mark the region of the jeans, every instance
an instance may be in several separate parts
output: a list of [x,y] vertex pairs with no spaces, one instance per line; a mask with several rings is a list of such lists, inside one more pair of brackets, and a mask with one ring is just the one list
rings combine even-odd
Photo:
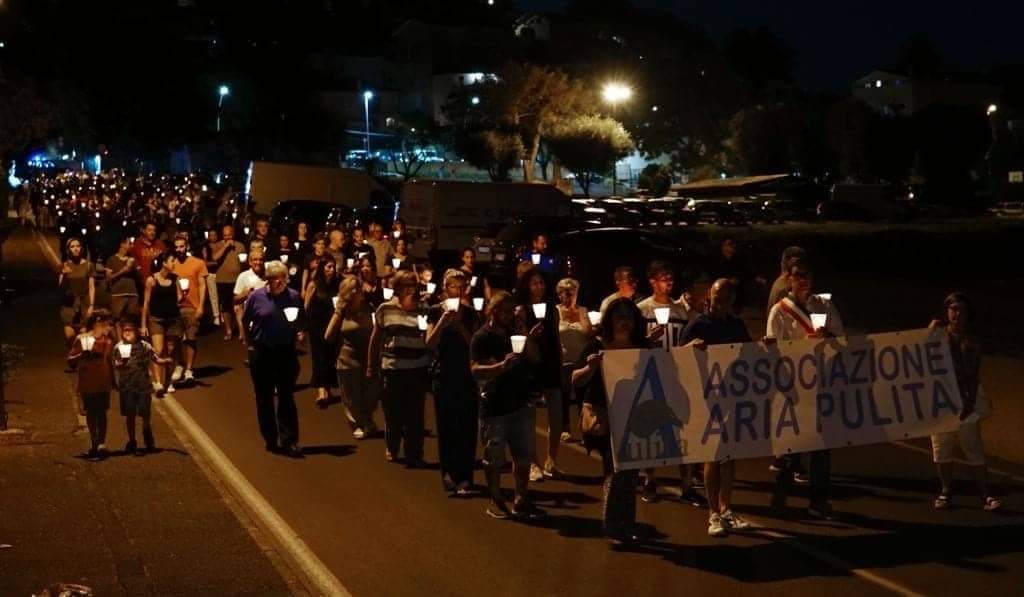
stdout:
[[254,388],[258,420],[260,432],[267,446],[293,446],[298,443],[299,431],[296,405],[294,399],[294,387],[299,371],[299,363],[294,346],[274,347],[256,344],[250,351],[250,372]]
[[385,417],[385,438],[387,451],[396,458],[404,443],[404,457],[409,460],[421,460],[423,455],[424,429],[424,411],[425,395],[429,386],[429,376],[426,368],[410,369],[411,370],[391,369],[383,371],[382,405]]

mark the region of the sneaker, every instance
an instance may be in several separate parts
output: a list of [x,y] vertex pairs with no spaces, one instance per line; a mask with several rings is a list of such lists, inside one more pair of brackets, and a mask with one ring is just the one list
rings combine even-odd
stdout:
[[538,482],[543,481],[544,477],[542,469],[536,464],[532,462],[530,469],[529,477],[529,481],[534,482]]
[[471,484],[467,481],[462,481],[456,486],[455,495],[459,497],[467,497],[473,494],[472,493]]
[[166,394],[171,394],[175,393],[176,389],[174,385],[169,383],[165,390]]
[[152,384],[153,390],[155,393],[159,393],[163,392],[164,389],[162,384],[156,381],[153,381]]
[[503,520],[510,518],[512,514],[507,506],[504,502],[494,502],[492,501],[485,511],[486,514],[494,519]]
[[561,469],[553,464],[549,466],[547,464],[542,471],[543,477],[551,479],[564,479],[566,475]]
[[807,510],[807,515],[812,518],[829,521],[835,519],[835,515],[834,511],[828,502],[822,502],[818,504],[811,504]]
[[722,517],[717,513],[712,513],[709,517],[707,533],[712,537],[724,537],[728,535],[728,530],[722,520]]
[[364,430],[360,428],[356,428],[353,432],[352,434],[354,439],[361,440],[365,438],[366,434]]
[[572,435],[568,432],[562,432],[560,436],[560,442],[563,443],[570,443],[574,440],[573,439]]
[[810,475],[805,471],[796,471],[793,475],[794,482],[802,485],[806,485],[810,484]]
[[184,382],[190,384],[195,382],[194,372],[190,369],[184,371]]
[[659,498],[657,492],[657,488],[656,484],[652,482],[648,482],[643,485],[641,492],[641,500],[646,503],[653,503],[657,502]]
[[171,382],[175,383],[181,380],[184,370],[183,366],[177,365],[174,369],[171,376]]
[[720,519],[725,526],[732,530],[747,530],[751,528],[751,523],[739,517],[732,510],[728,510],[720,515]]
[[527,500],[521,500],[521,501],[512,505],[511,512],[517,517],[532,520],[543,518],[547,516],[547,512]]
[[698,508],[707,508],[707,502],[704,497],[693,489],[691,487],[690,489],[682,493],[679,498],[682,502]]
[[769,471],[775,473],[781,472],[785,465],[783,458],[773,458],[769,467]]

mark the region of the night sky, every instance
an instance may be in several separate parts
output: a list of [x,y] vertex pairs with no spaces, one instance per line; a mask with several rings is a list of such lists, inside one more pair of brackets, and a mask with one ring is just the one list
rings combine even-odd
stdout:
[[[797,52],[796,74],[799,82],[810,87],[839,91],[846,89],[851,81],[894,60],[901,44],[909,35],[918,32],[928,33],[948,62],[961,69],[972,70],[995,64],[1024,63],[1024,2],[982,0],[952,3],[915,0],[859,0],[853,1],[813,0],[632,0],[637,7],[672,10],[684,19],[703,25],[717,39],[737,27],[766,26],[788,42]],[[567,0],[520,0],[518,4],[523,10],[560,11]]]

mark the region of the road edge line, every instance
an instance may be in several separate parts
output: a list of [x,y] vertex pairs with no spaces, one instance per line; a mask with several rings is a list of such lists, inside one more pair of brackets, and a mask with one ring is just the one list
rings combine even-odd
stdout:
[[201,453],[209,465],[217,471],[221,479],[225,482],[294,562],[318,594],[351,597],[351,594],[309,547],[237,468],[178,402],[174,397],[166,396],[155,404],[165,419],[174,420],[175,431],[184,433],[193,447]]

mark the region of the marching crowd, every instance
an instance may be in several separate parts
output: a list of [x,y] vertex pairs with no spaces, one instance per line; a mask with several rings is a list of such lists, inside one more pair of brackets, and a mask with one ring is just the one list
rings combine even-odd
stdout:
[[[223,341],[243,344],[253,385],[260,433],[267,451],[301,459],[295,392],[300,358],[308,349],[316,406],[326,409],[341,401],[354,439],[379,437],[377,409],[383,410],[384,459],[423,468],[426,395],[433,396],[441,475],[445,490],[456,496],[473,495],[478,448],[481,444],[488,516],[529,520],[546,514],[530,500],[529,484],[566,475],[559,466],[560,446],[578,436],[586,450],[600,455],[604,473],[604,529],[615,541],[643,541],[635,521],[637,495],[647,502],[660,499],[654,471],[614,470],[601,359],[610,350],[789,340],[845,335],[841,314],[828,295],[816,294],[812,262],[800,247],[787,248],[769,294],[766,329],[752,337],[736,308],[737,296],[749,289],[731,238],[721,243],[719,261],[706,275],[679,277],[672,264],[654,261],[643,274],[651,295],[640,297],[640,274],[625,265],[609,272],[616,289],[592,311],[577,303],[581,284],[572,278],[555,280],[543,233],[538,234],[518,265],[513,288],[502,288],[479,268],[471,247],[435,279],[430,264],[412,258],[401,220],[386,233],[379,223],[315,233],[300,221],[293,230],[271,231],[267,219],[213,218],[209,225],[174,226],[174,209],[161,215],[153,189],[135,198],[146,209],[134,238],[126,225],[101,262],[90,257],[102,248],[65,233],[61,317],[92,441],[85,458],[103,460],[111,392],[117,388],[129,438],[126,452],[152,450],[155,442],[149,422],[152,399],[194,384],[200,326],[206,319],[223,330]],[[938,509],[951,505],[953,447],[958,443],[976,478],[982,508],[993,511],[1002,505],[989,491],[978,422],[992,411],[979,383],[980,347],[972,328],[973,310],[968,296],[954,292],[944,302],[945,319],[930,323],[947,333],[964,407],[960,430],[931,437],[942,489],[932,504]],[[750,527],[731,504],[734,461],[679,466],[681,500],[709,510],[708,534],[717,537]],[[793,483],[809,484],[808,516],[830,520],[830,453],[826,450],[775,459],[770,466],[777,479],[772,504],[782,508]],[[537,407],[546,407],[547,442],[537,454]],[[500,487],[507,454],[511,455],[514,490],[510,497]],[[143,448],[135,440],[135,418],[142,418]]]

